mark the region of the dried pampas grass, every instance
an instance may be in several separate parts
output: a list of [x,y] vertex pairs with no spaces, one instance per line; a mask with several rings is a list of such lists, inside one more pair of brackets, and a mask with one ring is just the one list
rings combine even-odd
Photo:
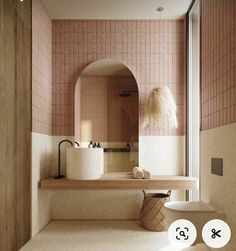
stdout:
[[175,101],[171,92],[169,88],[167,87],[158,87],[154,89],[153,89],[149,97],[145,107],[144,116],[144,126],[148,126],[158,128],[160,129],[169,127],[172,128],[176,128],[178,127],[178,123],[177,119],[176,114],[177,109]]

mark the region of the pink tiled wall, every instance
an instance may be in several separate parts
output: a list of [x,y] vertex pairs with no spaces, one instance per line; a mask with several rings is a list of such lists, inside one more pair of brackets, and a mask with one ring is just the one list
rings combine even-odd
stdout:
[[[111,58],[119,61],[125,64],[132,72],[137,81],[139,89],[139,102],[140,118],[139,125],[140,135],[180,135],[184,134],[184,84],[185,80],[184,73],[184,21],[142,20],[124,20],[120,21],[112,20],[52,20],[52,89],[53,99],[52,112],[53,116],[52,135],[74,135],[74,124],[75,119],[74,112],[74,99],[75,85],[81,72],[85,66],[97,59],[106,58]],[[178,108],[178,118],[180,125],[178,129],[172,129],[168,128],[164,130],[151,129],[142,127],[143,116],[142,116],[144,104],[151,90],[159,84],[169,86],[176,100]]]
[[33,0],[32,3],[32,131],[44,134],[51,135],[52,123],[52,90],[52,83],[51,78],[52,74],[51,69],[51,65],[52,51],[51,47],[52,41],[52,32],[51,21],[48,16],[40,0]]
[[235,31],[236,23],[236,4],[235,0],[220,1],[210,0],[204,0],[202,3],[202,78],[202,130],[217,127],[236,122],[236,72],[235,68],[236,58],[236,29]]
[[[80,78],[80,97],[75,97],[76,100],[80,98],[80,104],[78,108],[80,112],[75,111],[75,117],[75,121],[79,121],[81,130],[77,131],[77,127],[75,124],[75,137],[81,141],[91,141],[89,140],[104,142],[136,142],[138,139],[138,123],[139,119],[138,108],[139,104],[138,99],[138,94],[134,93],[129,97],[121,97],[118,95],[124,91],[131,91],[138,92],[137,85],[135,79],[131,76],[84,76]],[[76,117],[80,115],[79,120]]]

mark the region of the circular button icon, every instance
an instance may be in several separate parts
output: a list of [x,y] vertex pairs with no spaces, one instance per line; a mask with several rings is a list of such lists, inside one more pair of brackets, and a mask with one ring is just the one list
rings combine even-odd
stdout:
[[204,241],[209,247],[216,248],[220,248],[225,246],[229,241],[231,237],[231,231],[229,225],[225,222],[221,220],[217,219],[213,219],[213,220],[208,221],[204,226],[202,230],[202,237]]
[[187,220],[183,219],[179,219],[179,220],[174,221],[170,226],[168,230],[168,237],[171,243],[176,246],[182,248],[188,247],[192,245],[196,239],[197,235],[197,232],[195,227],[193,223]]

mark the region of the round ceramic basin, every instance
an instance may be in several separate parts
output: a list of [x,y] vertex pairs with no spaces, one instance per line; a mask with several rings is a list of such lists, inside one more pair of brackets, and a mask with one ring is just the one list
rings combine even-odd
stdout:
[[104,154],[103,149],[99,148],[67,148],[66,151],[66,175],[67,179],[76,180],[83,180],[96,179],[101,178],[101,177],[104,173],[104,160],[103,156]]

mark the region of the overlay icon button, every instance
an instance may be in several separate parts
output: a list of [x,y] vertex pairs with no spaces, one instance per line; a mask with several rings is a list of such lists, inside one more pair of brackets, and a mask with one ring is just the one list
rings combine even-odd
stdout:
[[189,221],[184,219],[180,219],[173,222],[170,226],[168,230],[168,237],[171,243],[176,246],[182,248],[188,247],[192,245],[195,241],[197,236],[197,232],[195,227],[193,223]]
[[225,246],[229,241],[231,237],[231,231],[229,225],[225,222],[221,220],[217,219],[213,219],[213,220],[208,221],[204,226],[202,230],[202,237],[207,246],[211,247],[212,248],[220,248]]

